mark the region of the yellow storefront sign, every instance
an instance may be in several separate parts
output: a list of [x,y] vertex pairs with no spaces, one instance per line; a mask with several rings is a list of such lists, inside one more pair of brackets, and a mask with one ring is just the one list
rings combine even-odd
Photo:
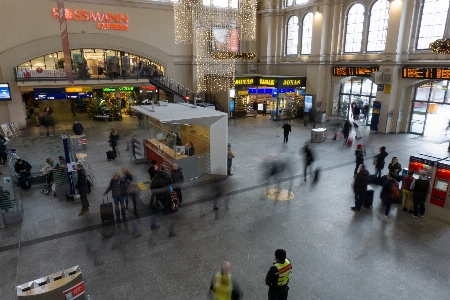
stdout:
[[285,79],[284,81],[283,79],[283,86],[299,86],[301,84],[301,80],[300,79],[296,80]]
[[67,87],[65,88],[66,92],[70,93],[81,92],[92,92],[92,87],[84,87],[80,86],[78,87]]
[[254,83],[254,78],[236,78],[235,81],[235,85],[253,85]]
[[248,91],[238,91],[238,95],[244,96],[242,95],[248,95]]
[[275,79],[268,79],[260,78],[259,81],[259,85],[274,86],[275,86]]

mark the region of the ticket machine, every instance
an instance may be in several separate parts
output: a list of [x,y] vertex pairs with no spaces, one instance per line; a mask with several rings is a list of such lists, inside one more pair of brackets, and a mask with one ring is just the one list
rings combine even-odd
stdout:
[[434,159],[430,156],[429,156],[422,154],[418,154],[416,155],[410,156],[409,167],[409,169],[414,171],[417,175],[420,171],[425,170],[428,174],[430,177],[433,172],[433,169],[438,159]]
[[434,176],[430,179],[431,187],[431,191],[429,194],[429,200],[425,203],[426,207],[426,213],[430,215],[445,221],[450,222],[450,197],[449,193],[450,175],[450,158],[447,158],[437,161]]

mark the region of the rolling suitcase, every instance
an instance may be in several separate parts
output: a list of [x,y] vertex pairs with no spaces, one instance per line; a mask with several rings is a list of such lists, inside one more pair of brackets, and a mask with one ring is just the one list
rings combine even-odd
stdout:
[[353,138],[349,137],[348,138],[346,144],[346,146],[351,147],[353,143]]
[[178,212],[179,202],[178,196],[175,190],[170,193],[170,211],[173,212]]
[[109,202],[109,198],[107,196],[107,200],[106,204],[103,198],[103,204],[100,204],[100,211],[102,223],[105,221],[110,221],[114,220],[114,213],[113,206],[112,202]]
[[106,153],[108,161],[110,160],[114,160],[115,159],[115,155],[113,151],[111,150],[107,151]]
[[373,203],[374,191],[371,187],[368,186],[366,192],[364,200],[364,207],[369,208],[371,208]]

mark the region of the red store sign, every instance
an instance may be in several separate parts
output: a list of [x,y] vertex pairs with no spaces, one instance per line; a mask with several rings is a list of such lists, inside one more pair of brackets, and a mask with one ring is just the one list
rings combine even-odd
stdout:
[[[96,12],[85,10],[78,10],[65,9],[65,16],[67,21],[92,21],[97,22],[97,29],[122,30],[128,30],[128,14],[100,12]],[[53,19],[59,19],[59,15],[58,8],[53,8]]]
[[155,91],[156,90],[156,86],[150,85],[152,86],[141,86],[141,90],[151,91]]

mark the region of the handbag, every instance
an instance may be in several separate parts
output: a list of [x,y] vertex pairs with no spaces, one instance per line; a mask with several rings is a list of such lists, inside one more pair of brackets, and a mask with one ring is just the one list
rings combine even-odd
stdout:
[[128,184],[127,193],[128,194],[137,194],[138,190],[138,189],[137,185],[131,182]]
[[376,157],[373,159],[373,161],[372,165],[377,165],[377,161],[378,161]]

